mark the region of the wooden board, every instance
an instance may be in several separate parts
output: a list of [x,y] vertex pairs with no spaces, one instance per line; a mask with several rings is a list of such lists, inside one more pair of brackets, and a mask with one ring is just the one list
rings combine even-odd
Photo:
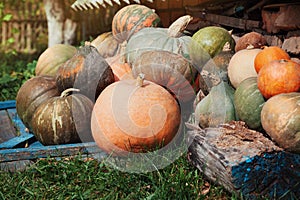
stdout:
[[0,141],[0,170],[13,171],[25,170],[27,166],[32,164],[34,160],[42,158],[55,157],[59,158],[67,156],[82,155],[91,155],[95,158],[99,159],[103,158],[106,154],[98,148],[95,142],[84,143],[68,144],[45,146],[38,141],[36,139],[34,135],[28,131],[17,114],[15,106],[15,101],[7,101],[3,102],[0,102],[0,123],[2,123],[0,127],[0,134],[1,138],[7,138],[4,140]]
[[262,133],[246,128],[245,123],[241,122],[232,122],[228,124],[224,124],[217,128],[211,128],[201,129],[197,127],[189,125],[191,129],[188,133],[189,139],[192,140],[189,150],[189,158],[192,164],[198,168],[210,180],[221,185],[231,192],[243,197],[243,199],[298,199],[300,196],[300,155],[287,152],[277,146]]

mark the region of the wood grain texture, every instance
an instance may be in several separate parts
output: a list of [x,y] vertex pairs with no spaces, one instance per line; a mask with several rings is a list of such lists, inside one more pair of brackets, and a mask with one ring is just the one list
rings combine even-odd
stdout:
[[263,197],[270,199],[297,199],[300,195],[300,155],[287,152],[275,145],[274,143],[261,133],[248,129],[243,122],[232,122],[227,124],[224,124],[217,128],[200,129],[196,127],[188,125],[192,130],[188,131],[189,138],[192,142],[189,148],[189,159],[200,171],[204,173],[207,178],[225,187],[228,191],[236,193],[246,199],[259,199]]

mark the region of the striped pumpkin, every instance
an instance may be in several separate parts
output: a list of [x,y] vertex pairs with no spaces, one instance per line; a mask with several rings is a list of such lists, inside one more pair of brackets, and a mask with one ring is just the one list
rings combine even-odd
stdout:
[[151,9],[143,5],[133,4],[134,5],[129,5],[124,7],[117,12],[114,16],[112,22],[112,32],[116,39],[121,43],[126,40],[128,40],[131,36],[132,35],[137,32],[141,29],[145,27],[156,27],[160,25],[161,21],[159,16]]
[[92,110],[94,105],[92,101],[84,95],[80,94],[75,94],[69,95],[69,92],[74,91],[74,88],[69,88],[62,93],[61,96],[52,97],[40,105],[36,110],[32,118],[32,126],[33,132],[36,137],[38,141],[45,145],[50,145],[72,143],[84,142],[93,141],[91,133],[90,123]]

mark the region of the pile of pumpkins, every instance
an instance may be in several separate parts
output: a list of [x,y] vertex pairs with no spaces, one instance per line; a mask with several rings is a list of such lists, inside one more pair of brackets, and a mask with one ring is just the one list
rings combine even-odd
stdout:
[[98,146],[106,152],[121,155],[131,152],[137,153],[152,150],[169,144],[181,132],[182,124],[186,121],[184,109],[186,105],[191,106],[195,122],[202,128],[210,127],[234,120],[242,120],[252,129],[266,132],[279,146],[294,152],[300,153],[300,64],[292,60],[288,54],[278,47],[267,45],[265,38],[259,33],[253,32],[243,35],[237,42],[228,31],[222,27],[210,26],[202,28],[192,35],[185,34],[185,29],[192,18],[188,15],[180,17],[168,28],[162,28],[159,16],[151,9],[143,5],[134,5],[123,6],[115,15],[112,22],[112,31],[103,33],[93,40],[78,48],[69,45],[59,44],[48,48],[39,57],[36,68],[36,76],[24,83],[17,94],[16,101],[17,113],[25,125],[43,145],[48,145],[95,141]]

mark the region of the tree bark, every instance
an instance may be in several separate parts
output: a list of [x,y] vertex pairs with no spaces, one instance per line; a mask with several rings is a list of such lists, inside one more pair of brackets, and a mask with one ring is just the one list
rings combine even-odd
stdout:
[[71,19],[67,17],[67,11],[65,3],[63,0],[44,0],[44,8],[46,13],[48,28],[48,47],[50,47],[56,44],[68,44],[72,45],[73,44],[75,40],[77,23]]

